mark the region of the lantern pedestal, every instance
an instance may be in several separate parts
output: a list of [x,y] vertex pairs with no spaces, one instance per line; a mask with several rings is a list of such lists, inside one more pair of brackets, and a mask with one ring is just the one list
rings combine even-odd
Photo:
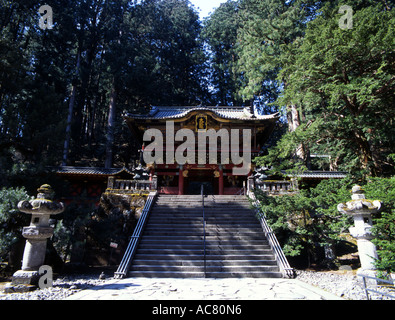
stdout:
[[372,277],[376,277],[376,272],[375,261],[378,257],[376,247],[372,242],[373,236],[371,229],[373,225],[371,216],[380,210],[381,206],[381,202],[377,200],[374,201],[366,199],[361,186],[355,185],[352,189],[352,200],[338,205],[338,211],[353,217],[354,221],[354,226],[349,229],[351,236],[357,239],[358,252],[361,264],[361,268],[357,271],[357,275],[364,275]]
[[39,269],[44,263],[46,251],[47,241],[53,234],[54,229],[50,226],[49,221],[51,215],[59,214],[64,211],[64,207],[63,203],[53,201],[54,192],[50,186],[46,184],[41,186],[38,190],[38,194],[36,199],[28,201],[22,201],[18,203],[18,209],[22,212],[33,215],[29,226],[23,228],[22,235],[27,239],[24,251],[22,265],[22,269],[14,273],[11,284],[8,284],[5,288],[5,293],[20,292],[25,292],[36,288],[40,279]]

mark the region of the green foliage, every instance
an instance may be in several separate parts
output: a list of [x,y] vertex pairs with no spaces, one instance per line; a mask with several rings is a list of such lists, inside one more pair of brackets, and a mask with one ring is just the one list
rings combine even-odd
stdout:
[[333,248],[338,244],[343,241],[341,234],[347,232],[350,225],[349,218],[340,214],[337,210],[337,204],[343,202],[350,200],[350,191],[352,184],[352,179],[347,179],[335,180],[333,179],[320,182],[317,187],[306,190],[300,190],[300,193],[293,195],[269,196],[259,191],[258,190],[256,195],[261,205],[261,210],[280,242],[286,255],[293,256],[297,256],[306,251],[311,259],[317,261],[321,255],[324,247],[329,247]]
[[395,272],[395,209],[391,209],[391,212],[383,212],[380,218],[374,220],[374,230],[376,237],[373,242],[378,249],[378,256],[379,258],[376,264],[378,270],[389,272],[388,273]]
[[121,117],[123,111],[138,112],[145,111],[147,106],[159,104],[172,105],[198,104],[208,100],[208,92],[206,78],[206,58],[200,38],[201,25],[196,11],[187,0],[98,1],[53,0],[49,4],[53,10],[55,24],[53,29],[41,30],[38,25],[39,19],[38,9],[42,4],[28,0],[0,1],[0,130],[0,163],[1,173],[7,175],[14,165],[51,166],[61,163],[69,106],[74,106],[71,111],[70,142],[68,165],[87,165],[100,166],[104,165],[108,115],[112,89],[116,89],[116,105],[114,149],[116,165],[125,166],[139,155],[132,155],[130,134]]
[[62,257],[63,261],[67,261],[68,257],[70,259],[71,247],[80,245],[81,250],[83,250],[83,245],[86,241],[87,231],[92,220],[92,216],[95,209],[93,205],[81,203],[72,203],[67,205],[65,211],[56,217],[58,221],[55,228],[53,239],[52,237],[53,244],[56,249],[58,254]]
[[[245,0],[240,2],[240,28],[238,34],[238,70],[242,75],[244,86],[239,93],[246,99],[255,95],[264,96],[266,101],[285,110],[290,132],[285,134],[258,163],[275,165],[279,169],[290,168],[301,159],[305,166],[348,171],[359,177],[366,176],[392,175],[394,166],[393,151],[395,133],[393,123],[395,116],[393,108],[387,108],[394,104],[395,74],[394,59],[395,41],[393,36],[395,21],[392,3],[367,0],[353,0],[345,3],[353,8],[353,28],[345,30],[339,27],[339,20],[342,14],[338,13],[343,1],[313,1]],[[309,154],[325,155],[330,157],[330,162],[324,162],[322,158],[310,159]]]
[[237,34],[239,27],[238,1],[229,0],[218,7],[204,22],[204,26],[202,32],[202,36],[209,46],[210,80],[213,90],[213,96],[212,100],[214,105],[236,105],[241,102],[236,99],[236,93],[240,84],[240,75],[236,72],[237,56],[236,48],[237,46]]
[[[340,214],[337,209],[337,205],[351,200],[351,188],[355,184],[355,180],[348,178],[339,180],[335,179],[321,181],[316,187],[301,191],[296,195],[269,196],[257,190],[256,197],[260,202],[262,212],[278,238],[286,255],[297,256],[306,250],[312,258],[318,260],[319,252],[325,247],[329,247],[335,250],[336,245],[344,241],[344,234],[349,233],[348,229],[353,223],[351,218]],[[365,181],[359,181],[358,184],[362,185],[367,199],[382,201],[382,208],[373,218],[373,232],[376,237],[373,241],[377,248],[379,258],[376,264],[379,271],[395,272],[395,177],[390,178],[370,178]]]
[[395,134],[392,122],[395,117],[394,110],[387,107],[394,104],[394,81],[395,69],[393,61],[395,46],[393,35],[395,24],[395,14],[393,10],[383,10],[381,4],[375,6],[369,5],[353,12],[353,29],[345,30],[339,28],[338,22],[341,15],[337,13],[338,7],[325,6],[322,14],[307,24],[307,30],[300,44],[294,45],[295,53],[294,60],[285,64],[278,77],[287,81],[283,96],[279,100],[279,104],[294,104],[299,106],[305,118],[305,126],[297,127],[295,135],[310,146],[310,152],[330,155],[339,164],[338,169],[353,171],[364,171],[365,174],[376,175],[391,171],[389,154],[391,153]]
[[289,45],[301,37],[304,27],[303,23],[308,14],[303,1],[261,0],[242,0],[240,4],[241,11],[240,15],[241,27],[238,34],[238,49],[239,55],[238,66],[238,70],[242,75],[244,85],[240,90],[239,94],[244,100],[252,98],[255,95],[265,95],[269,101],[273,96],[277,97],[279,91],[282,84],[276,81],[276,76],[281,69],[284,63],[292,59],[293,52],[289,51]]
[[18,239],[22,238],[22,227],[27,225],[29,221],[29,216],[20,212],[17,208],[18,201],[26,200],[30,199],[24,188],[2,188],[0,191],[0,263],[4,260],[9,252],[11,247]]
[[[33,167],[60,164],[66,134],[67,110],[71,106],[70,146],[68,164],[102,166],[106,156],[107,127],[110,102],[115,91],[116,115],[113,120],[115,165],[123,166],[139,156],[131,153],[131,137],[120,116],[123,111],[142,112],[150,105],[238,104],[255,97],[267,109],[286,111],[291,131],[299,125],[295,132],[285,134],[263,162],[292,167],[297,157],[295,150],[301,146],[306,155],[303,159],[308,167],[308,153],[331,155],[331,169],[352,171],[360,175],[392,175],[394,162],[393,149],[395,133],[393,108],[387,108],[394,104],[394,13],[392,3],[369,0],[351,0],[346,3],[354,9],[352,30],[343,30],[338,27],[340,1],[291,0],[230,0],[220,6],[202,24],[195,9],[187,0],[105,1],[52,0],[55,26],[50,31],[38,28],[38,3],[27,0],[1,1],[0,20],[0,163],[1,173],[6,177],[15,164]],[[292,109],[300,118],[294,124],[289,116]],[[313,165],[322,165],[322,161],[315,159]]]
[[379,258],[375,265],[380,271],[395,272],[395,177],[391,178],[374,178],[370,179],[363,189],[366,191],[366,198],[374,200],[380,200],[382,203],[382,207],[380,211],[373,220],[373,231],[375,238],[373,241],[377,248]]

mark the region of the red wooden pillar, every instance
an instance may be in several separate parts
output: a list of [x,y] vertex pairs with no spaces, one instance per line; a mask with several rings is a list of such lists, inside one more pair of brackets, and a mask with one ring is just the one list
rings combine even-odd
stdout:
[[153,166],[150,170],[149,179],[149,181],[153,181],[152,180],[154,174],[154,170]]
[[184,183],[183,168],[184,167],[180,166],[179,171],[179,178],[178,189],[179,187],[178,193],[179,195],[183,195],[184,193]]
[[224,193],[224,187],[223,174],[223,170],[222,166],[219,166],[219,195],[223,195]]

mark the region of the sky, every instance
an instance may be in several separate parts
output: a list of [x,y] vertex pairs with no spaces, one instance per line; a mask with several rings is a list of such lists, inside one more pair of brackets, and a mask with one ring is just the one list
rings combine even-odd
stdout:
[[227,1],[225,0],[190,0],[190,1],[197,9],[200,15],[200,19],[204,19],[203,18],[208,16],[210,12],[213,12],[215,8],[219,7],[221,3],[225,3]]

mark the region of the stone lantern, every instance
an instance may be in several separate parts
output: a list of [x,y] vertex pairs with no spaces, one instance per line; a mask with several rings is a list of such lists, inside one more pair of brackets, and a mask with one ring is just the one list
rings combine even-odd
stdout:
[[11,288],[20,285],[37,285],[39,278],[39,269],[44,263],[46,251],[47,241],[53,234],[54,230],[49,223],[50,216],[63,212],[65,208],[63,203],[53,201],[54,193],[50,185],[46,184],[37,189],[38,193],[37,198],[29,201],[22,201],[18,203],[18,209],[22,212],[27,213],[32,215],[30,225],[23,228],[22,235],[27,239],[24,251],[22,265],[22,269],[14,273]]
[[378,258],[375,245],[370,241],[374,238],[371,230],[372,226],[372,220],[371,215],[379,211],[381,207],[381,202],[377,200],[374,201],[366,199],[363,190],[359,185],[355,185],[352,189],[352,200],[345,203],[340,203],[337,207],[339,212],[352,216],[354,220],[354,226],[349,229],[351,236],[357,239],[358,252],[361,264],[361,268],[358,270],[357,274],[361,275],[374,276],[376,275],[374,262]]

